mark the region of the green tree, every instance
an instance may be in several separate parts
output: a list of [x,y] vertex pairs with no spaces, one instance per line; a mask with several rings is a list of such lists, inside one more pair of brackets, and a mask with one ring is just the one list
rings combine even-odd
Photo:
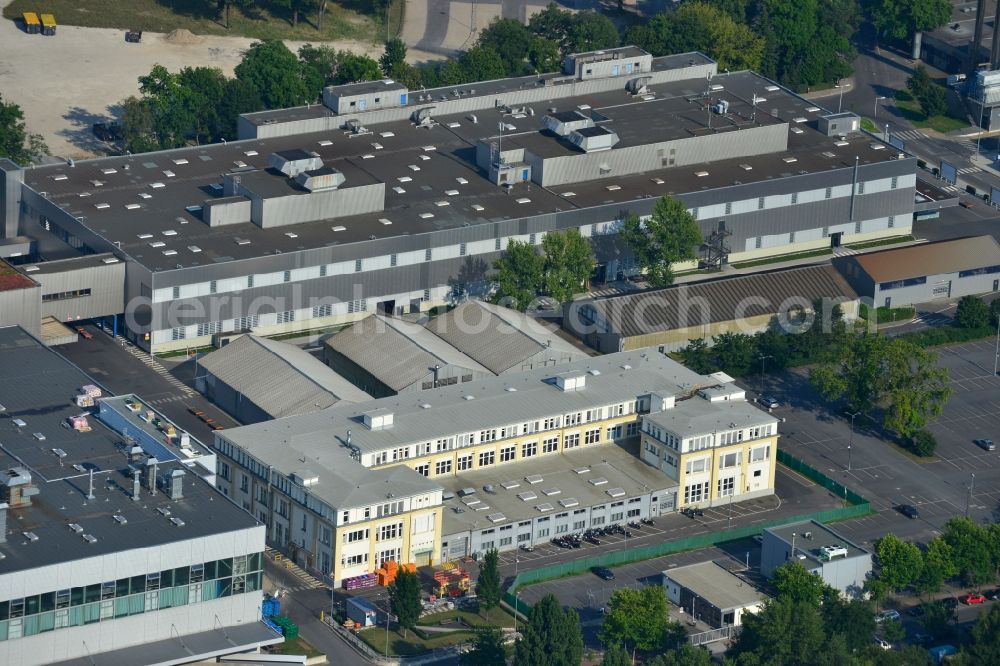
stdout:
[[366,55],[343,52],[339,54],[337,71],[334,76],[334,84],[337,85],[356,82],[377,80],[382,78],[382,72],[377,61]]
[[181,88],[186,90],[185,102],[193,120],[192,132],[199,143],[217,140],[221,135],[222,122],[219,112],[225,93],[227,79],[219,68],[201,67],[185,67],[178,73],[178,83]]
[[951,15],[952,7],[948,0],[869,0],[869,11],[873,24],[880,35],[895,40],[906,40],[918,31],[932,30],[947,23]]
[[703,2],[686,2],[679,5],[676,10],[658,14],[645,24],[628,30],[626,42],[635,44],[657,56],[680,52],[696,50],[703,51],[718,61],[719,68],[735,70],[750,69],[760,70],[766,42],[746,25],[738,22],[717,7]]
[[563,610],[555,596],[548,594],[532,607],[527,623],[520,629],[521,635],[515,646],[515,663],[536,666],[579,666],[583,655],[583,641],[579,617],[573,609]]
[[931,84],[917,99],[923,114],[928,117],[945,114],[947,110],[946,94],[944,88],[936,84]]
[[629,652],[621,644],[612,644],[606,648],[601,662],[601,666],[632,666],[633,662]]
[[4,102],[0,93],[0,158],[7,158],[24,167],[48,154],[48,149],[40,135],[27,132],[24,120],[23,110],[17,104]]
[[922,558],[920,550],[914,545],[901,540],[893,534],[888,534],[876,541],[876,551],[880,565],[880,577],[890,590],[898,591],[905,588],[917,579],[921,572]]
[[667,195],[658,201],[650,218],[642,222],[635,213],[626,217],[620,236],[630,247],[635,256],[638,265],[647,271],[650,284],[655,287],[669,286],[673,281],[673,264],[697,259],[696,253],[703,240],[702,233],[695,219],[680,200]]
[[714,356],[704,339],[690,339],[686,347],[680,352],[683,357],[685,365],[692,370],[700,374],[709,374],[716,372],[720,369],[716,363]]
[[966,295],[962,297],[959,302],[956,310],[955,321],[960,327],[967,328],[980,328],[988,326],[990,322],[990,308],[980,297]]
[[779,597],[786,598],[796,603],[802,603],[818,608],[825,598],[832,596],[836,594],[821,578],[809,572],[797,560],[791,560],[775,570],[772,579],[772,583],[778,592]]
[[750,374],[756,361],[759,370],[758,353],[755,336],[736,332],[726,332],[714,337],[712,351],[715,358],[715,363],[722,371],[735,376],[746,376]]
[[544,267],[544,258],[537,253],[535,247],[528,243],[510,239],[506,250],[494,264],[494,268],[497,272],[495,279],[497,286],[493,302],[503,303],[512,308],[525,311],[534,300],[543,283]]
[[990,581],[995,577],[995,573],[988,535],[984,529],[970,519],[963,517],[954,517],[947,522],[942,537],[951,548],[954,566],[967,585],[979,586]]
[[742,629],[726,656],[735,659],[740,666],[762,665],[787,666],[802,664],[811,664],[822,651],[827,640],[818,608],[808,601],[796,601],[786,595],[780,595],[764,603],[760,612],[744,615]]
[[383,73],[387,76],[392,76],[395,69],[405,63],[407,52],[407,47],[401,39],[397,38],[393,38],[386,42],[384,52],[380,57],[378,63]]
[[545,234],[542,241],[542,249],[544,257],[544,289],[547,294],[560,302],[570,302],[576,294],[583,291],[596,263],[589,240],[581,236],[577,229],[569,229],[564,232],[553,231]]
[[155,117],[150,102],[131,95],[120,103],[122,110],[121,117],[124,149],[133,153],[140,153],[154,151],[160,148],[159,142],[155,133]]
[[307,13],[315,7],[315,0],[269,0],[274,7],[283,9],[291,13],[292,21],[292,27],[297,29],[299,20],[300,14]]
[[303,105],[315,98],[307,87],[302,67],[294,54],[279,40],[267,40],[253,43],[235,69],[236,78],[251,84],[257,89],[263,103],[267,108],[276,109]]
[[418,575],[412,571],[401,570],[388,590],[392,604],[391,611],[396,615],[399,626],[406,630],[413,628],[419,618],[422,607],[421,590]]
[[949,636],[952,632],[952,624],[956,618],[954,610],[947,608],[944,604],[939,601],[935,601],[922,604],[922,613],[918,621],[923,628],[936,639],[941,639]]
[[545,9],[533,15],[529,21],[528,26],[529,30],[547,41],[554,43],[561,52],[566,53],[570,52],[570,35],[574,22],[573,13],[560,9],[554,2],[550,2]]
[[263,107],[263,103],[257,90],[252,84],[233,78],[226,81],[218,110],[219,122],[217,132],[220,138],[235,140],[238,136],[237,120],[240,114],[260,111]]
[[550,40],[539,37],[535,37],[532,41],[529,47],[528,57],[530,65],[536,72],[541,73],[556,71],[560,69],[561,55],[557,43]]
[[477,629],[472,648],[459,656],[459,666],[506,666],[506,654],[504,648],[504,637],[501,629],[494,627]]
[[923,63],[918,63],[906,81],[906,86],[911,95],[916,99],[920,97],[926,90],[935,85]]
[[836,595],[829,595],[820,607],[825,629],[830,636],[839,636],[843,639],[845,649],[849,652],[854,652],[862,650],[871,644],[873,634],[875,630],[875,623],[872,603],[866,599],[857,598],[848,600]]
[[519,76],[527,73],[526,66],[530,46],[534,36],[528,28],[518,20],[510,18],[496,18],[481,32],[476,43],[476,47],[493,50],[499,55],[504,67],[504,76]]
[[666,595],[662,586],[651,585],[638,590],[623,588],[615,591],[609,600],[600,634],[601,641],[606,645],[622,644],[627,648],[630,646],[642,651],[651,651],[663,648],[668,633],[669,623]]
[[[662,655],[655,657],[649,664],[649,666],[710,666],[714,663],[710,652],[706,649],[702,647],[696,647],[685,641],[681,646]],[[631,660],[627,663],[631,665]]]
[[886,620],[879,625],[880,632],[883,638],[891,643],[897,643],[903,640],[906,636],[906,631],[902,623],[898,620]]
[[929,542],[922,554],[921,572],[917,582],[917,589],[922,594],[928,594],[938,592],[945,581],[955,576],[958,572],[955,566],[953,553],[950,545],[940,537],[935,537]]
[[477,46],[463,53],[458,62],[462,75],[461,80],[456,83],[494,80],[504,78],[507,74],[504,61],[499,52],[488,46]]
[[497,549],[490,549],[485,554],[476,585],[476,595],[480,608],[487,611],[495,607],[499,604],[501,596],[501,581],[499,571],[499,555]]
[[307,43],[300,47],[298,51],[298,57],[304,82],[310,98],[314,100],[320,98],[324,87],[333,84],[339,61],[340,53],[331,47],[324,45],[315,46]]
[[1000,606],[994,604],[989,612],[981,615],[970,633],[971,640],[965,651],[972,664],[1000,664]]
[[991,325],[996,326],[1000,320],[1000,298],[995,298],[990,304],[989,308]]
[[613,48],[619,46],[620,36],[613,22],[607,17],[595,11],[582,11],[573,16],[570,27],[567,47],[570,53]]
[[839,359],[821,364],[810,372],[811,381],[828,401],[844,401],[851,410],[872,413],[879,409],[883,410],[883,425],[907,438],[925,427],[929,420],[940,415],[951,391],[946,370],[937,366],[937,353],[923,349],[906,340],[866,333],[849,337],[840,352]]

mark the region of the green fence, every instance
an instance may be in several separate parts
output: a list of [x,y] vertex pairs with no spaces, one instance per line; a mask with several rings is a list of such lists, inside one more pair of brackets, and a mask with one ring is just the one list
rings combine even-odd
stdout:
[[551,565],[519,573],[512,582],[504,596],[505,603],[523,613],[530,612],[531,605],[514,597],[514,593],[521,587],[559,578],[579,574],[598,566],[612,567],[686,551],[699,549],[760,534],[763,529],[808,520],[826,523],[865,516],[871,512],[870,505],[866,499],[808,465],[779,449],[777,460],[787,467],[826,488],[839,497],[844,498],[848,506],[775,519],[750,526],[722,530],[670,541],[646,545],[622,551],[615,551],[596,556]]

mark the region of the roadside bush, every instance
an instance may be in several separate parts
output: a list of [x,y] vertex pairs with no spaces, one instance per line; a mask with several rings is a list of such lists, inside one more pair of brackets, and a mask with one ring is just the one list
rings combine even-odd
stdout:
[[991,325],[996,326],[1000,320],[1000,297],[992,301],[989,308]]
[[955,316],[955,320],[958,325],[963,328],[981,328],[989,325],[990,319],[990,307],[981,299],[977,297],[968,295],[961,298],[957,307]]
[[981,328],[960,328],[956,326],[942,326],[904,334],[898,336],[922,347],[930,347],[954,343],[959,343],[986,338],[995,335],[995,330],[988,326]]
[[929,457],[933,455],[936,449],[937,444],[936,439],[932,433],[927,430],[919,430],[909,441],[907,447],[916,455],[922,457]]

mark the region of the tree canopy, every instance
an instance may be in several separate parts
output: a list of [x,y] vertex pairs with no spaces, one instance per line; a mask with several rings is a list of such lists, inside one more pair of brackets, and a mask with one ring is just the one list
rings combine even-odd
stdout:
[[265,106],[272,109],[300,106],[315,99],[315,95],[309,92],[298,58],[279,40],[265,40],[251,45],[234,71],[236,78],[247,82],[256,88]]
[[501,598],[501,581],[498,568],[499,556],[497,549],[490,549],[485,554],[476,585],[476,596],[481,609],[488,610],[497,606]]
[[578,293],[584,291],[596,262],[589,240],[581,236],[577,229],[569,229],[564,232],[550,232],[545,234],[542,241],[542,249],[544,256],[544,293],[561,302],[568,302]]
[[989,325],[991,320],[990,313],[990,307],[981,299],[975,296],[968,295],[962,297],[958,304],[955,315],[955,321],[960,327],[967,328],[981,328]]
[[470,650],[461,654],[459,658],[459,666],[505,666],[506,662],[502,630],[494,627],[477,629],[476,637]]
[[517,642],[515,648],[515,663],[536,666],[579,666],[583,655],[583,641],[579,617],[573,609],[563,610],[555,596],[550,594],[542,598],[533,606],[526,623],[523,627],[519,626],[521,637]]
[[667,195],[658,201],[650,218],[642,222],[636,214],[629,215],[624,221],[620,235],[633,251],[637,264],[646,271],[651,285],[655,287],[669,286],[674,281],[673,264],[697,259],[696,253],[703,241],[702,233],[695,219],[680,200]]
[[873,334],[866,333],[848,337],[838,359],[813,368],[810,379],[828,401],[844,401],[849,409],[872,415],[878,410],[882,410],[884,427],[908,438],[923,429],[930,420],[940,415],[951,393],[947,371],[937,365],[937,354],[919,347],[910,341]]
[[26,166],[48,153],[48,149],[41,135],[28,133],[25,126],[23,112],[17,104],[4,102],[0,93],[0,157],[5,157],[22,166]]
[[608,646],[619,644],[646,652],[662,649],[666,643],[671,623],[668,616],[668,609],[664,587],[657,585],[650,585],[638,590],[627,588],[616,590],[609,599],[600,634],[601,641]]
[[898,591],[908,586],[920,576],[923,560],[921,552],[915,545],[901,540],[893,534],[888,534],[876,541],[876,550],[880,566],[880,577],[890,590]]
[[511,239],[503,255],[493,264],[497,272],[495,279],[497,285],[493,301],[521,311],[526,310],[536,298],[538,289],[542,282],[544,264],[544,260],[536,251],[535,247],[529,243]]
[[947,23],[951,16],[952,4],[947,0],[868,0],[867,7],[874,26],[881,36],[895,40],[905,40],[918,31],[932,30]]
[[392,604],[392,612],[396,615],[399,626],[405,630],[413,628],[419,618],[422,606],[420,582],[417,573],[401,570],[394,581],[389,587],[389,593]]

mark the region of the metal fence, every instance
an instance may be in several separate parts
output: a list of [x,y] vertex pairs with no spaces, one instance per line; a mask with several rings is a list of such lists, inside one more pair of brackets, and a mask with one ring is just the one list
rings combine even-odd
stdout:
[[515,597],[516,591],[521,587],[559,578],[579,574],[599,566],[611,567],[645,560],[686,551],[700,549],[731,541],[747,538],[761,533],[763,529],[808,520],[826,523],[865,516],[871,512],[870,505],[866,499],[789,454],[778,450],[778,461],[787,467],[813,481],[844,499],[848,506],[775,519],[748,526],[710,532],[681,539],[647,545],[622,551],[616,551],[521,572],[515,577],[504,596],[504,601],[512,608],[526,614],[531,611],[531,605]]
[[688,639],[691,644],[695,646],[705,645],[722,640],[733,638],[738,634],[742,627],[729,625],[727,626],[693,634],[689,634]]

